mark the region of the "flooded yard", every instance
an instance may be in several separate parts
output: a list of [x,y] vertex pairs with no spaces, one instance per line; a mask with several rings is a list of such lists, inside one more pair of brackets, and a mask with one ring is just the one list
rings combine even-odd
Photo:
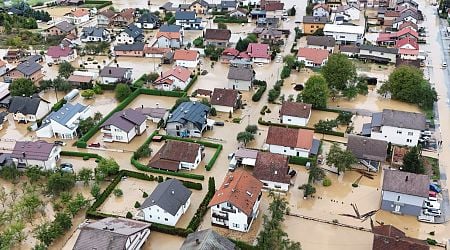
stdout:
[[97,167],[97,162],[96,164],[95,159],[92,158],[88,160],[83,160],[83,158],[81,157],[61,156],[61,158],[59,162],[60,164],[65,163],[70,163],[73,165],[73,169],[75,173],[78,173],[81,169],[86,168],[93,170]]

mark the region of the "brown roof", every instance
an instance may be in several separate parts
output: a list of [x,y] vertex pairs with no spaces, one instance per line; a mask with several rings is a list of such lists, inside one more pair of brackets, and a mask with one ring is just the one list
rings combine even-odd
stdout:
[[216,40],[223,40],[227,41],[230,39],[231,35],[231,31],[227,29],[206,29],[204,36],[205,39]]
[[196,60],[198,56],[198,52],[194,50],[184,50],[178,49],[180,50],[176,50],[174,54],[174,60],[181,60],[192,61]]
[[161,73],[161,75],[154,83],[155,85],[167,83],[168,77],[172,77],[171,76],[176,78],[183,82],[187,82],[189,80],[191,73],[191,71],[186,68],[178,66],[175,67],[165,72]]
[[180,39],[180,33],[178,32],[158,32],[157,34],[157,38],[164,37],[168,39]]
[[194,163],[198,154],[200,146],[199,144],[181,141],[167,140],[165,144],[164,144],[150,161],[148,165],[154,168],[164,169],[173,171],[177,171],[180,162]]
[[72,11],[68,13],[65,15],[69,15],[70,14],[76,17],[81,17],[87,15],[89,15],[89,11],[88,9],[78,8],[74,10],[70,10]]
[[284,3],[280,2],[270,2],[266,4],[264,8],[266,11],[270,11],[283,10],[284,6]]
[[393,250],[391,249],[400,250],[428,250],[430,249],[426,242],[421,240],[405,236],[405,233],[391,225],[383,225],[374,227],[373,227],[372,231],[374,234],[373,246],[372,249],[375,250]]
[[314,133],[312,130],[304,129],[285,128],[285,127],[270,126],[266,140],[267,144],[284,146],[287,147],[292,147],[305,149],[309,150],[312,146]]
[[12,159],[13,158],[31,160],[46,161],[49,157],[55,146],[55,144],[46,142],[41,140],[33,142],[34,141],[17,141],[11,154]]
[[375,234],[377,234],[392,237],[396,238],[397,237],[401,238],[405,237],[405,233],[397,228],[391,225],[379,225],[381,226],[377,226],[373,227],[372,232]]
[[255,166],[253,170],[253,175],[257,178],[262,181],[269,181],[281,183],[290,183],[290,177],[288,174],[289,169],[288,162],[288,158],[286,155],[276,154],[268,152],[258,152],[256,161]]
[[400,16],[400,12],[396,11],[389,10],[385,12],[384,16],[387,17],[398,17]]
[[198,89],[195,91],[197,95],[206,96],[210,96],[212,95],[212,91],[210,90],[202,89]]
[[93,78],[92,77],[92,76],[73,75],[71,75],[70,77],[69,75],[68,81],[71,82],[87,83],[91,82]]
[[428,192],[429,190],[429,185],[430,181],[428,176],[426,175],[410,173],[397,170],[390,170],[386,169],[388,170],[384,170],[384,174],[382,190],[387,191],[405,194],[428,198],[429,194]]
[[133,20],[134,18],[134,9],[132,8],[128,8],[123,10],[118,14],[117,15],[122,17],[127,20]]
[[296,117],[305,118],[309,118],[311,113],[311,109],[312,105],[310,104],[295,102],[283,102],[282,106],[280,110],[280,115],[284,115]]
[[111,19],[115,14],[115,12],[110,9],[106,9],[106,10],[100,12],[98,15],[102,15],[108,18],[109,19]]
[[220,204],[225,202],[229,202],[247,215],[249,215],[252,213],[253,207],[257,200],[263,186],[261,182],[249,173],[241,169],[239,169],[233,172],[229,172],[226,176],[222,186],[218,189],[210,202],[208,206],[209,207]]
[[239,95],[237,90],[215,88],[212,95],[211,100],[211,104],[213,105],[217,105],[231,107],[235,107],[238,99],[238,95]]
[[171,51],[171,49],[169,48],[165,48],[149,47],[145,46],[144,49],[144,53],[147,54],[164,54]]

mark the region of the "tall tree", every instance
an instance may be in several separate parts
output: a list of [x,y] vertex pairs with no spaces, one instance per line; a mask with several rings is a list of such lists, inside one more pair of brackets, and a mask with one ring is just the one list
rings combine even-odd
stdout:
[[75,69],[69,62],[65,61],[64,61],[59,64],[59,68],[58,71],[59,75],[67,79],[74,71]]
[[236,138],[238,142],[240,142],[244,144],[245,147],[250,141],[254,140],[254,136],[251,132],[243,131],[245,132],[240,132],[238,133]]
[[312,164],[309,169],[309,172],[308,183],[314,183],[315,181],[319,181],[323,179],[325,177],[325,173],[323,169],[319,167],[315,164]]
[[282,224],[284,220],[284,215],[289,212],[289,204],[286,199],[277,194],[270,192],[268,197],[272,198],[272,202],[270,203],[269,208],[270,217],[265,214],[263,217],[263,228],[259,234],[257,238],[257,242],[256,249],[287,250],[300,250],[301,248],[300,243],[291,241],[288,237],[287,233],[283,231]]
[[425,172],[423,161],[420,154],[420,150],[416,146],[412,148],[411,149],[411,150],[404,155],[403,160],[403,164],[401,170],[407,172],[419,174],[424,174]]
[[322,73],[327,82],[329,87],[336,90],[341,91],[345,90],[347,88],[347,84],[351,81],[354,81],[357,75],[356,72],[356,68],[352,61],[345,55],[340,53],[338,54],[333,54],[329,57],[327,62],[322,68]]
[[306,81],[304,90],[299,95],[297,99],[302,102],[311,104],[315,108],[324,108],[327,106],[327,102],[329,94],[328,86],[325,78],[320,75],[313,75]]
[[131,91],[130,87],[126,84],[118,83],[115,89],[115,98],[120,102],[127,98],[131,93]]
[[64,79],[60,76],[59,76],[53,80],[53,84],[56,90],[64,92],[67,92],[71,90],[72,89],[72,85],[66,80]]
[[20,78],[15,80],[10,84],[9,88],[11,96],[31,96],[36,93],[37,89],[37,88],[31,80],[24,78]]
[[89,181],[91,180],[93,175],[93,171],[91,169],[83,167],[79,172],[77,176],[80,179],[78,180],[82,180],[85,186],[87,186],[89,185]]
[[344,150],[337,144],[333,143],[326,158],[326,159],[328,163],[333,165],[337,168],[338,172],[346,172],[344,171],[352,167],[351,166],[351,165],[357,163],[357,159],[355,157],[350,151]]
[[95,173],[97,181],[98,180],[102,180],[106,177],[107,177],[118,174],[119,168],[120,168],[116,161],[112,158],[108,158],[110,159],[101,159],[98,163]]

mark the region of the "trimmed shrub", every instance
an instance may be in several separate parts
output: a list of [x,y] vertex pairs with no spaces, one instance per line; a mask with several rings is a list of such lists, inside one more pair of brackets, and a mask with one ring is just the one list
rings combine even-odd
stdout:
[[137,201],[136,201],[134,207],[136,208],[138,208],[142,205]]
[[143,192],[143,198],[147,198],[148,196],[149,195],[145,192]]
[[331,186],[332,183],[330,179],[326,178],[324,180],[323,178],[322,185],[325,187]]
[[257,102],[259,101],[266,90],[267,86],[267,84],[263,84],[265,85],[261,85],[253,95],[252,97],[252,101]]
[[126,218],[131,219],[133,218],[131,217],[133,217],[131,212],[128,211],[126,215]]
[[83,156],[83,160],[86,161],[90,159],[90,157],[88,156]]
[[215,163],[219,155],[222,150],[222,147],[224,147],[220,144],[218,144],[219,146],[216,151],[215,153],[209,162],[205,167],[206,170],[209,171],[211,170]]
[[303,157],[291,156],[289,158],[289,163],[292,164],[300,165],[304,166],[308,163],[306,162],[313,162],[313,159]]

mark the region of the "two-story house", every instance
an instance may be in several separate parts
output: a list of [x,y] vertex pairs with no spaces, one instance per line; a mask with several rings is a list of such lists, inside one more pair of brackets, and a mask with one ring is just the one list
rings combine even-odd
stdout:
[[191,76],[192,72],[188,69],[183,67],[177,66],[165,72],[161,73],[161,76],[156,79],[153,83],[153,85],[156,89],[170,91],[177,89],[182,90],[184,90],[191,80]]
[[209,8],[209,3],[204,0],[196,0],[190,4],[189,9],[197,14],[206,14]]
[[150,234],[150,223],[118,217],[106,217],[106,218],[86,224],[80,228],[80,232],[73,248],[73,250],[99,249],[111,249],[113,245],[115,248],[128,250],[141,249],[147,240]]
[[204,33],[204,40],[206,45],[212,45],[219,48],[224,48],[228,47],[229,40],[231,37],[231,31],[227,29],[206,29]]
[[250,43],[248,46],[246,51],[249,56],[254,63],[270,63],[271,58],[269,52],[269,46],[268,44],[254,43]]
[[148,196],[139,209],[139,213],[136,217],[147,221],[171,226],[175,226],[180,218],[188,209],[190,205],[192,191],[185,187],[182,182],[176,179],[170,179],[158,184],[149,197]]
[[370,124],[370,137],[376,139],[383,140],[394,144],[412,146],[416,146],[420,137],[421,131],[426,129],[426,120],[424,115],[420,113],[409,112],[389,109],[384,109],[383,111],[372,115],[372,120]]
[[320,49],[324,49],[328,51],[329,53],[333,53],[336,42],[334,38],[333,37],[323,36],[307,36],[306,39],[308,48]]
[[17,79],[21,78],[25,78],[30,80],[34,82],[35,83],[40,81],[43,77],[42,70],[41,72],[42,67],[40,64],[33,61],[26,61],[21,63],[14,68],[7,72],[6,73],[4,79],[7,81],[11,82]]
[[52,36],[65,36],[69,34],[75,35],[76,37],[76,26],[66,21],[63,21],[59,22],[50,27],[46,30],[46,34]]
[[115,113],[102,124],[101,125],[101,131],[103,134],[103,141],[108,142],[122,142],[129,143],[136,135],[140,135],[144,133],[146,129],[146,121],[147,117],[141,112],[131,109],[125,109]]
[[325,36],[330,36],[334,37],[335,41],[340,44],[354,44],[359,45],[363,44],[365,31],[365,27],[364,26],[352,25],[345,25],[329,24],[325,24],[324,28],[323,29]]
[[313,11],[312,16],[317,17],[324,17],[329,18],[330,12],[330,8],[325,4],[317,4],[313,7]]
[[298,102],[291,102],[285,101],[287,102],[283,102],[280,111],[279,115],[281,123],[299,126],[306,126],[308,123],[311,116],[311,112],[312,106],[311,104],[302,103]]
[[111,24],[116,27],[125,27],[133,23],[134,21],[135,13],[135,9],[133,8],[126,8],[128,9],[124,9],[119,13],[118,13],[113,16]]
[[80,8],[75,8],[77,9],[72,10],[68,13],[65,14],[64,17],[66,21],[74,25],[79,25],[88,21],[89,21],[90,16],[89,15],[89,11],[88,9]]
[[153,157],[148,164],[148,166],[153,168],[171,171],[175,172],[179,170],[193,170],[197,168],[201,161],[203,156],[203,148],[199,144],[181,141],[171,140],[167,140],[164,144],[159,150]]
[[260,181],[249,173],[241,169],[238,169],[233,172],[229,172],[226,176],[222,185],[216,192],[208,206],[211,208],[211,224],[242,232],[248,232],[250,229],[253,222],[257,217],[259,213],[259,207],[262,194],[261,190],[263,185],[261,181]]
[[398,49],[396,48],[390,48],[371,45],[361,45],[360,48],[359,59],[370,61],[372,61],[382,63],[396,63],[397,53],[398,55]]
[[416,39],[410,37],[406,37],[397,41],[396,40],[395,48],[399,49],[398,50],[398,53],[401,59],[408,60],[417,60],[419,53],[419,46]]
[[144,38],[143,30],[139,28],[135,25],[131,24],[128,26],[121,32],[119,34],[116,38],[117,43],[122,44],[132,44],[136,42],[143,42],[145,37]]
[[281,127],[274,126],[270,126],[268,132],[264,147],[269,149],[270,152],[274,153],[300,157],[308,157],[317,154],[318,148],[320,141],[314,139],[314,131],[306,129],[297,129]]
[[177,11],[175,14],[175,24],[178,25],[187,30],[194,29],[202,29],[201,23],[202,19],[196,17],[196,13],[193,11]]
[[42,124],[36,131],[36,136],[40,138],[50,138],[54,137],[62,139],[74,139],[77,135],[77,131],[80,120],[88,118],[91,114],[91,111],[89,107],[78,103],[74,105],[69,103],[65,103],[58,111],[54,111],[42,120]]
[[264,10],[266,11],[266,18],[269,19],[274,19],[281,20],[282,16],[283,16],[284,4],[283,2],[268,2],[265,6]]
[[360,163],[366,167],[368,171],[378,172],[382,163],[386,161],[388,144],[387,141],[370,138],[364,136],[352,135],[348,135],[347,151],[351,152],[358,160]]
[[219,112],[232,113],[237,109],[239,108],[241,101],[241,97],[238,91],[238,90],[233,89],[215,88],[210,100],[211,105]]
[[180,48],[182,44],[182,37],[180,33],[181,32],[163,32],[159,31],[156,36],[157,41],[156,44],[158,48]]
[[263,184],[263,188],[266,189],[275,191],[286,192],[288,191],[290,183],[290,177],[289,173],[288,156],[280,154],[276,154],[268,152],[258,152],[255,165],[253,169],[253,176],[260,180]]
[[17,168],[25,168],[29,166],[37,166],[45,170],[55,170],[58,162],[60,158],[61,146],[53,143],[49,143],[44,141],[38,140],[40,141],[16,141],[14,148],[11,154],[11,157]]
[[158,28],[160,24],[160,21],[159,17],[152,13],[148,12],[146,12],[139,17],[135,23],[135,24],[138,28],[145,29],[154,29]]
[[101,70],[99,75],[103,84],[114,84],[120,82],[125,83],[131,81],[132,69],[130,68],[112,67],[108,66],[106,67],[105,67]]
[[109,42],[111,39],[110,34],[105,28],[89,27],[84,27],[81,34],[80,38],[81,42]]
[[255,80],[255,72],[252,67],[247,67],[243,65],[230,65],[227,77],[228,81],[228,88],[230,89],[234,89],[246,91],[250,91],[253,86],[253,80]]
[[23,96],[13,96],[9,101],[8,109],[8,113],[13,113],[13,119],[19,123],[23,123],[34,122],[44,117],[50,110],[49,102],[42,99],[37,95],[31,97]]
[[382,194],[381,209],[387,211],[398,214],[403,214],[407,215],[418,216],[421,214],[424,201],[429,197],[429,188],[430,180],[427,175],[417,174],[395,170],[384,169],[384,174],[382,190]]
[[339,15],[344,16],[344,19],[349,21],[358,20],[360,19],[360,13],[361,11],[357,6],[353,5],[342,5],[338,7],[332,12],[336,15]]
[[97,26],[100,27],[109,27],[111,23],[113,18],[116,14],[113,10],[109,9],[105,9],[97,14]]
[[195,50],[187,50],[177,49],[174,54],[174,59],[177,67],[178,66],[189,68],[195,68],[198,66],[199,62],[199,52]]
[[209,114],[210,108],[202,103],[194,102],[184,102],[179,105],[170,115],[166,123],[166,133],[169,135],[183,137],[201,137],[203,132],[207,129],[208,125],[207,122],[207,118]]
[[328,21],[328,17],[312,16],[303,16],[303,33],[309,35],[310,35],[321,29],[324,29],[325,25]]
[[58,45],[49,47],[45,56],[46,60],[47,63],[51,63],[58,64],[62,62],[71,62],[75,60],[77,58],[77,54],[76,49],[65,46],[62,44]]
[[302,62],[304,63],[305,67],[321,67],[325,65],[328,59],[329,53],[329,51],[325,49],[307,48],[299,48],[297,54],[297,61]]
[[114,54],[117,56],[139,57],[143,57],[144,56],[144,52],[145,44],[141,42],[135,42],[137,43],[129,44],[121,44],[114,46]]

